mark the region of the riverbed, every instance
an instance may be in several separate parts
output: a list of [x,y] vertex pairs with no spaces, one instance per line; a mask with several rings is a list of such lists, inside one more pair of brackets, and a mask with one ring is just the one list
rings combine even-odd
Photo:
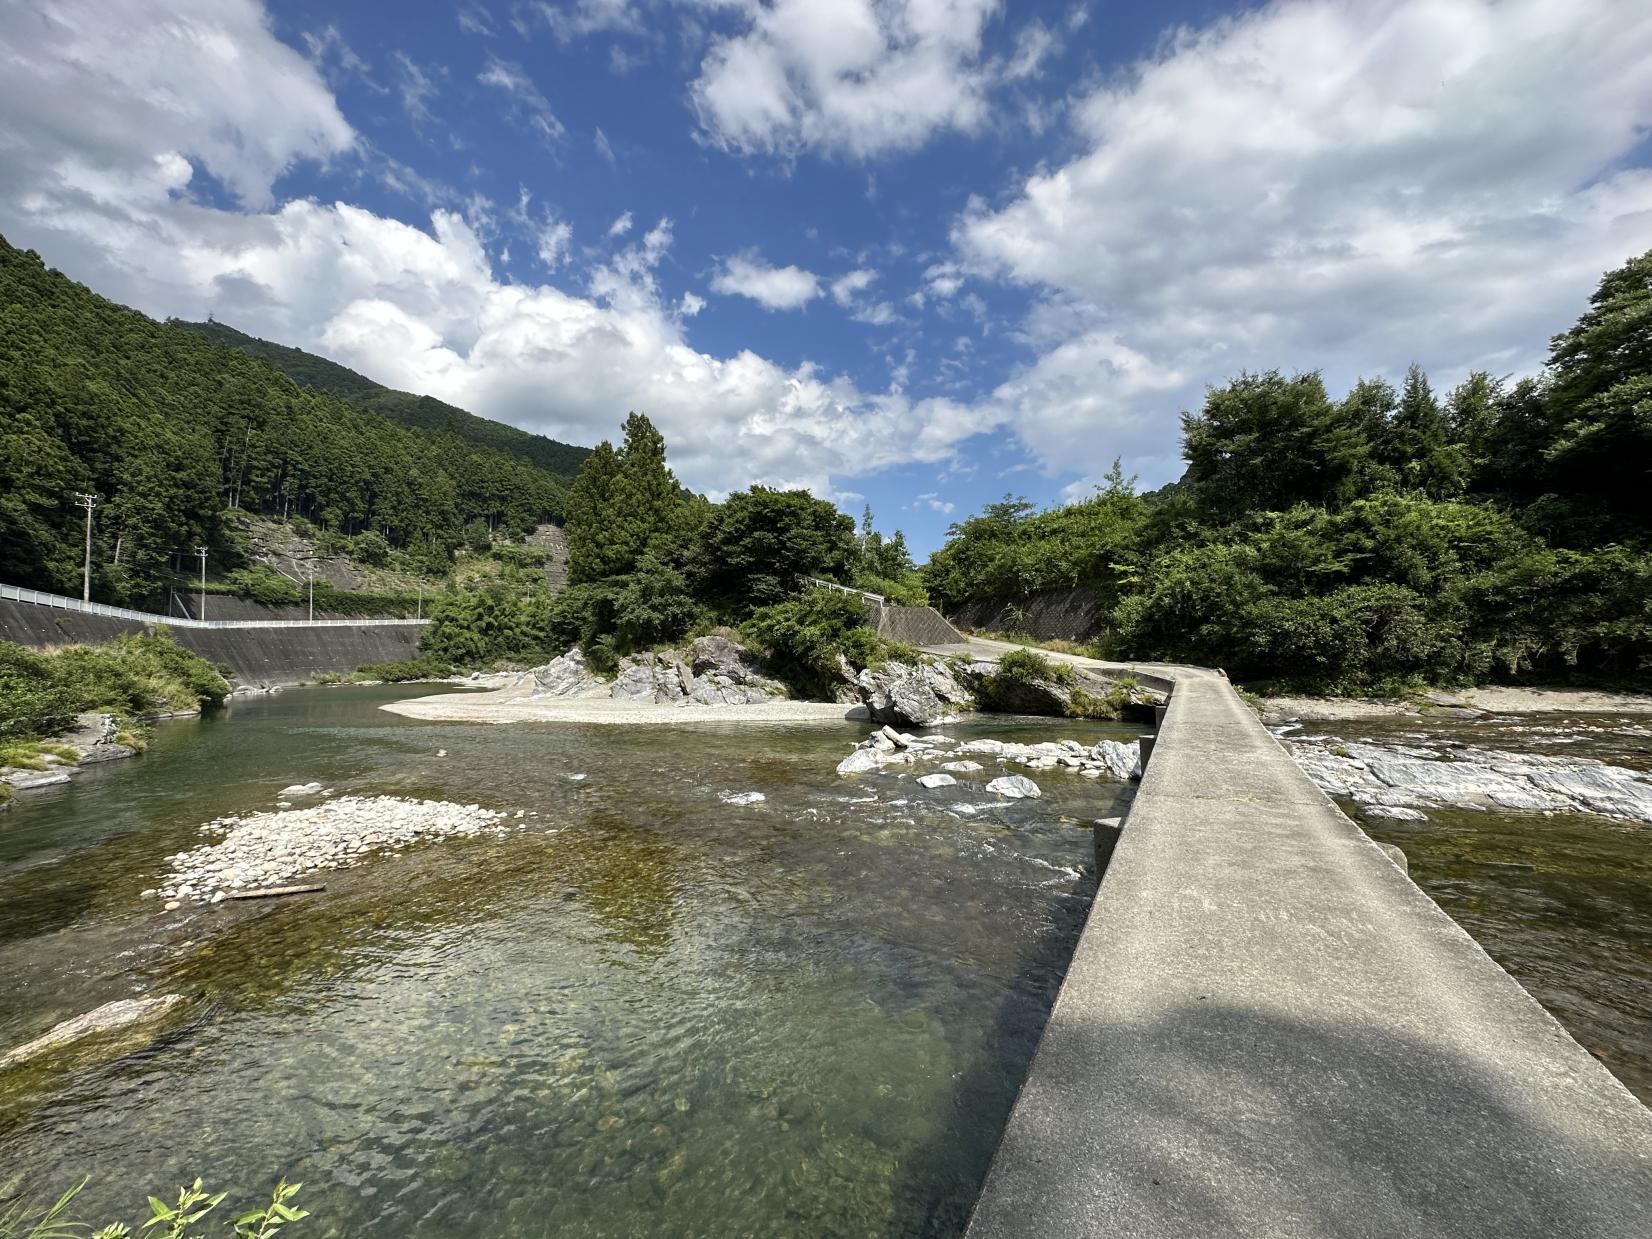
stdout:
[[[911,766],[848,779],[833,772],[868,727],[850,722],[615,728],[528,724],[506,728],[401,719],[378,708],[430,686],[310,689],[233,702],[225,711],[160,726],[148,753],[22,800],[0,826],[0,1047],[20,1043],[79,1011],[138,993],[183,993],[190,1001],[156,1044],[114,1061],[76,1060],[0,1073],[0,1193],[17,1177],[44,1198],[90,1174],[88,1212],[140,1221],[142,1199],[200,1175],[237,1203],[263,1196],[278,1175],[305,1182],[306,1236],[954,1235],[961,1230],[1094,894],[1092,821],[1119,811],[1122,786],[1057,770],[1036,772],[1043,799],[1005,802],[983,790],[998,765],[927,792]],[[510,815],[511,831],[429,843],[322,878],[326,892],[279,901],[164,910],[139,896],[212,819],[270,810],[284,786],[311,780],[345,793],[474,803]],[[1138,728],[998,719],[945,730],[959,738],[1128,739]]]
[[[1431,805],[1409,810],[1418,820],[1397,820],[1375,807],[1337,796],[1338,804],[1375,839],[1404,850],[1412,878],[1643,1102],[1652,1102],[1652,823],[1593,813],[1513,810],[1490,803],[1477,809]],[[1283,734],[1288,748],[1367,753],[1366,745],[1397,754],[1435,754],[1439,760],[1495,753],[1521,758],[1573,758],[1643,774],[1652,770],[1652,722],[1645,713],[1500,713],[1473,719],[1411,714],[1309,722]]]

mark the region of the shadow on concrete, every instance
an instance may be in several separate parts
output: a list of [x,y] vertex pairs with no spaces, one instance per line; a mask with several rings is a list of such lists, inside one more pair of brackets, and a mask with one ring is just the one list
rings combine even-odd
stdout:
[[1198,1002],[1179,1006],[1151,1023],[1113,1026],[1065,1024],[1041,1050],[1040,1071],[1000,1149],[971,1236],[1102,1235],[1448,1236],[1452,1239],[1607,1236],[1643,1239],[1652,1232],[1652,1113],[1635,1139],[1633,1122],[1580,1131],[1564,1119],[1592,1102],[1616,1109],[1600,1078],[1557,1072],[1523,1104],[1509,1105],[1507,1087],[1488,1077],[1486,1064],[1421,1041],[1315,1018]]

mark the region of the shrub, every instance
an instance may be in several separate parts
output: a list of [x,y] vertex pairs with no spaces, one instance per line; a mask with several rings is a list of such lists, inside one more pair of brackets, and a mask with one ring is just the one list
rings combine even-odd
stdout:
[[303,594],[298,584],[262,564],[229,572],[224,581],[234,595],[268,606],[293,605],[303,601]]
[[765,655],[775,675],[803,695],[827,696],[843,680],[838,656],[846,657],[853,668],[888,660],[889,643],[882,642],[867,623],[864,606],[846,595],[824,591],[811,591],[795,599],[760,609],[740,629],[746,641]]
[[440,679],[453,674],[453,667],[436,659],[421,656],[415,659],[365,665],[358,669],[354,678],[361,680],[379,680],[387,682],[403,682],[427,679]]
[[389,561],[391,550],[389,542],[376,531],[369,530],[355,536],[351,541],[350,550],[351,557],[357,562],[371,566],[383,566]]

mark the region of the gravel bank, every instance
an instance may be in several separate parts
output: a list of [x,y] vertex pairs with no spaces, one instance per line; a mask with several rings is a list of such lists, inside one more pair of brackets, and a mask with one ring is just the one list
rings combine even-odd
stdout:
[[448,694],[397,701],[379,707],[387,711],[418,719],[491,723],[554,722],[612,725],[667,725],[685,723],[778,723],[818,721],[866,720],[864,707],[807,701],[779,700],[748,704],[682,705],[599,697],[532,697],[529,688],[519,686],[486,693]]
[[1652,696],[1584,690],[1490,686],[1431,694],[1428,702],[1357,698],[1283,696],[1264,698],[1265,718],[1268,722],[1357,720],[1365,718],[1422,714],[1429,708],[1440,709],[1460,708],[1493,713],[1581,713],[1652,714]]

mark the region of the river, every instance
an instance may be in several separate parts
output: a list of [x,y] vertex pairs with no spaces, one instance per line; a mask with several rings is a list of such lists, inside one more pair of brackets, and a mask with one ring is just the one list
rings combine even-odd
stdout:
[[[149,753],[24,799],[0,824],[0,1048],[25,1040],[66,1017],[138,991],[186,993],[191,1017],[154,1046],[118,1060],[0,1072],[0,1196],[16,1182],[43,1198],[88,1175],[87,1213],[140,1221],[143,1198],[200,1175],[238,1206],[262,1198],[278,1174],[304,1182],[305,1236],[955,1235],[962,1229],[1093,895],[1091,821],[1118,811],[1119,786],[1054,770],[1038,774],[1043,800],[1000,803],[975,783],[925,793],[908,777],[839,778],[833,768],[866,729],[851,723],[666,729],[425,724],[376,709],[424,687],[298,690],[158,727]],[[427,797],[540,814],[507,836],[437,842],[328,878],[325,895],[166,913],[138,896],[212,817],[270,808],[282,786],[314,779],[345,793]],[[947,732],[1022,740],[1127,738],[1139,729],[995,720]],[[764,803],[731,807],[722,795],[760,790]]]
[[[1372,814],[1350,799],[1337,801],[1374,839],[1399,846],[1406,853],[1411,877],[1640,1099],[1652,1106],[1652,824],[1590,814],[1428,807],[1423,821],[1394,821]],[[1589,759],[1642,773],[1652,770],[1652,719],[1645,715],[1508,714],[1473,719],[1418,715],[1308,724],[1284,737],[1291,749],[1337,740],[1398,750],[1473,751]]]

